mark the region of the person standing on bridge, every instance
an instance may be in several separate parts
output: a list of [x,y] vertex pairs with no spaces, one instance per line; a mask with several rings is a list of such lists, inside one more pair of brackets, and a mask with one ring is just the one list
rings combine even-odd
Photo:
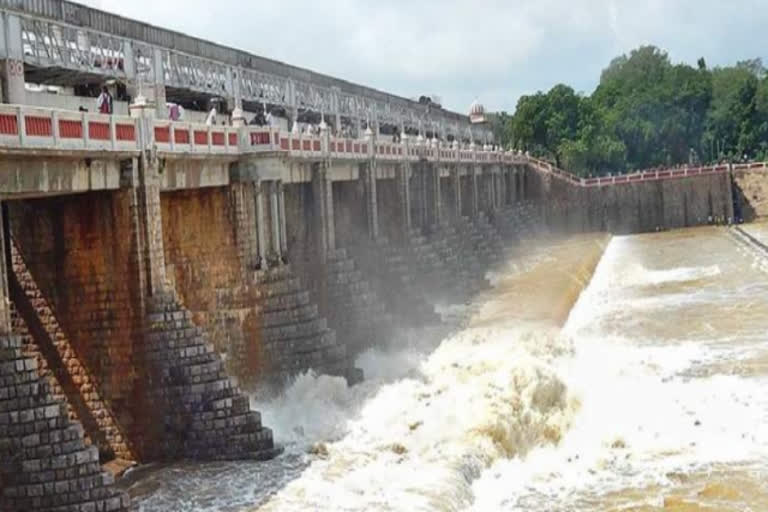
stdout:
[[97,108],[100,113],[105,114],[113,114],[113,99],[106,86],[102,86],[102,91],[97,100]]
[[215,106],[213,106],[209,112],[208,116],[207,116],[205,124],[209,126],[216,125],[217,110]]

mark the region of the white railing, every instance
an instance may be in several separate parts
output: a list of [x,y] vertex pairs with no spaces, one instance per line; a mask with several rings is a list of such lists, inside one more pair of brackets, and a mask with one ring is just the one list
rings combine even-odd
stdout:
[[79,112],[15,105],[0,105],[0,148],[36,151],[40,150],[137,151],[141,149],[141,141],[154,146],[158,152],[173,155],[243,155],[267,153],[283,154],[293,158],[314,160],[323,159],[348,160],[413,161],[424,159],[434,162],[459,163],[496,163],[500,162],[519,163],[526,161],[526,157],[509,153],[455,147],[431,143],[378,141],[370,139],[335,138],[324,132],[318,135],[283,131],[276,127],[264,127],[248,126],[240,128],[163,120],[154,120],[149,124],[151,133],[141,136],[142,124],[132,117]]
[[13,105],[0,105],[0,146],[11,149],[32,150],[45,149],[66,150],[113,151],[135,151],[139,150],[137,122],[128,116],[113,116]]
[[155,120],[153,138],[158,150],[173,153],[206,154],[240,154],[240,133],[238,129],[232,127],[189,123],[174,122],[163,120]]
[[[641,171],[613,176],[595,177],[579,177],[569,172],[560,169],[548,162],[531,157],[527,157],[530,164],[535,169],[581,187],[595,187],[671,179],[675,179],[723,173],[729,172],[729,165],[724,164],[700,167],[682,167],[648,171]],[[768,163],[764,162],[752,162],[754,163],[737,164],[732,167],[733,171],[768,169]]]

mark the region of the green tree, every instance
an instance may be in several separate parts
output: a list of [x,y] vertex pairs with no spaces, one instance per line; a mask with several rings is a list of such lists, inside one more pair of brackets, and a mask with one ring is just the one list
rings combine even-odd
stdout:
[[591,96],[578,95],[570,86],[558,84],[548,91],[520,97],[514,116],[502,115],[493,127],[500,140],[538,156],[554,160],[558,164],[580,174],[601,174],[688,162],[692,158],[708,161],[724,158],[768,158],[768,74],[760,58],[737,62],[734,66],[710,69],[702,56],[694,66],[672,63],[665,51],[653,46],[642,46],[625,55],[615,57],[601,75],[599,84]]
[[712,99],[706,118],[706,132],[703,139],[710,147],[713,153],[712,158],[739,158],[744,155],[753,156],[758,147],[757,130],[759,123],[757,112],[757,94],[760,83],[756,75],[749,68],[737,66],[738,67],[718,68],[712,71]]

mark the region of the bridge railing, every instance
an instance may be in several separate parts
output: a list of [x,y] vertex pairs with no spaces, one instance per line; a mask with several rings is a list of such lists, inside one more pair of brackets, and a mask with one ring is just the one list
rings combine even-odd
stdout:
[[240,141],[239,130],[234,127],[155,120],[153,125],[154,133],[154,140],[158,150],[172,153],[217,154],[240,154]]
[[152,142],[157,151],[171,155],[241,155],[267,153],[283,154],[293,158],[316,160],[324,158],[361,161],[373,158],[383,161],[413,161],[424,159],[434,162],[471,163],[522,162],[527,157],[485,150],[461,148],[411,140],[406,142],[380,141],[334,137],[327,134],[292,133],[276,127],[245,126],[241,128],[153,119],[148,125],[151,132],[142,136],[139,129],[144,125],[132,117],[52,109],[21,105],[0,105],[0,147],[24,151],[52,150],[59,151],[77,150],[84,151],[140,151],[142,142]]
[[[527,157],[529,163],[540,171],[547,173],[581,187],[598,187],[611,185],[643,182],[674,178],[690,177],[704,175],[709,175],[728,172],[730,166],[725,164],[697,167],[685,167],[664,169],[649,171],[640,171],[632,173],[611,176],[582,178],[558,168],[549,162],[532,157]],[[733,165],[733,170],[751,170],[768,169],[768,162],[753,162]]]
[[371,141],[361,139],[339,138],[331,138],[329,144],[331,157],[335,157],[341,159],[360,160],[364,160],[370,157],[369,153],[373,148]]
[[137,151],[139,147],[137,125],[135,120],[127,116],[114,116],[13,105],[0,105],[0,146],[7,148],[107,151]]

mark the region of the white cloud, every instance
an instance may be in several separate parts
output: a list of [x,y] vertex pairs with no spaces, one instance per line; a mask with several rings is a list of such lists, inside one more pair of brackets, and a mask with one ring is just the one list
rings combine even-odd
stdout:
[[615,56],[641,44],[655,44],[668,50],[673,59],[693,62],[701,55],[711,64],[725,64],[743,58],[759,56],[768,43],[765,27],[768,20],[768,7],[763,0],[678,0],[673,2],[662,0],[453,0],[380,0],[293,1],[205,0],[85,0],[85,4],[100,4],[100,8],[307,68],[409,97],[432,93],[441,95],[446,106],[463,112],[476,96],[490,108],[513,110],[518,96],[564,82],[581,91],[592,92],[602,68]]

